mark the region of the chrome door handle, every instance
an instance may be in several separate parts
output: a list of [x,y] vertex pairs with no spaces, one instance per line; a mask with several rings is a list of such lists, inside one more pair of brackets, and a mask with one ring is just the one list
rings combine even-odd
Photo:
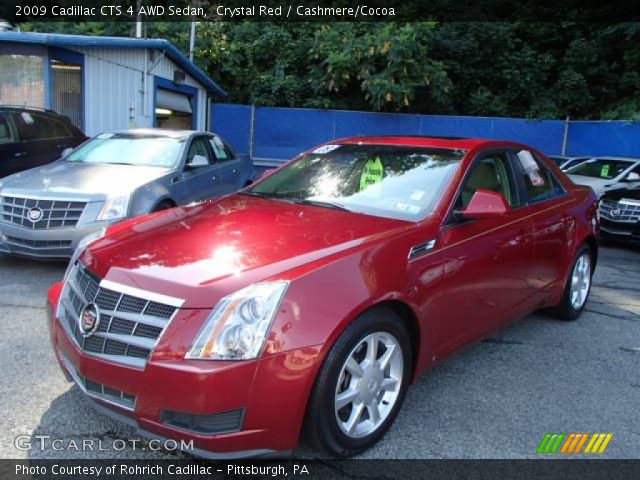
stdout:
[[238,171],[237,167],[236,169],[235,167],[232,171],[232,173],[237,173]]
[[26,155],[28,153],[26,152],[18,152],[14,154],[14,157],[22,157]]
[[217,180],[217,176],[215,175],[213,175],[212,178],[212,180]]

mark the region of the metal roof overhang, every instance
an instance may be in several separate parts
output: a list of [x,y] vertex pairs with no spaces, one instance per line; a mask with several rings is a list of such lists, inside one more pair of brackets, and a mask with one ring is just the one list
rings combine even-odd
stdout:
[[157,49],[163,51],[167,57],[209,91],[222,96],[227,96],[227,92],[218,85],[203,71],[192,62],[169,41],[162,39],[140,39],[124,37],[106,37],[24,32],[0,32],[0,42],[7,42],[35,44],[64,47],[100,47]]

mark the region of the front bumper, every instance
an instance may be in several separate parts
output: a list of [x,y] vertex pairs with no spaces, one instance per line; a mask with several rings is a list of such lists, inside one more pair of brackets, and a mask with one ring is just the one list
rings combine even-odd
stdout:
[[0,253],[8,254],[37,259],[56,260],[69,260],[78,244],[84,237],[110,225],[113,222],[94,222],[86,224],[81,224],[71,228],[43,229],[29,229],[11,223],[0,221]]
[[[189,453],[215,459],[283,455],[297,446],[304,417],[308,397],[317,371],[320,347],[312,347],[275,354],[253,361],[231,362],[192,361],[153,354],[143,370],[112,363],[86,354],[71,340],[54,314],[61,288],[58,284],[49,291],[48,315],[51,337],[59,363],[64,371],[99,410],[135,427],[143,437],[192,441],[194,448]],[[243,411],[242,420],[237,429],[217,434],[206,434],[169,422],[167,412],[177,412],[189,415],[213,417],[238,410]],[[102,385],[102,392],[111,392],[107,395],[96,393],[95,385]],[[174,322],[181,323],[177,316]]]
[[600,226],[600,233],[603,238],[608,238],[635,243],[640,243],[640,222],[636,223],[622,222],[616,222],[605,219],[601,219]]

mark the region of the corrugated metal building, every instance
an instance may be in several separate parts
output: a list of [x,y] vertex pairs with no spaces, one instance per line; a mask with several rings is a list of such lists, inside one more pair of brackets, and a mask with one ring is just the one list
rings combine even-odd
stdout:
[[0,104],[26,105],[49,108],[69,117],[75,125],[91,136],[107,130],[138,127],[157,127],[207,129],[211,102],[226,96],[226,92],[168,41],[160,39],[142,39],[19,32],[0,32]]

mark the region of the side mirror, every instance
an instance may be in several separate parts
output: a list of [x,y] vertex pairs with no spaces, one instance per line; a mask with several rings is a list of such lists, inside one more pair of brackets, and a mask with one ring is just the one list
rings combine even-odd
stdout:
[[631,172],[625,177],[624,181],[629,182],[636,182],[640,181],[640,174],[639,174],[635,172]]
[[64,158],[66,157],[73,152],[74,149],[72,148],[65,148],[61,153],[61,154],[60,158]]
[[204,167],[209,165],[209,162],[206,156],[202,155],[195,155],[191,160],[191,161],[186,164],[186,167],[191,168],[197,168]]
[[506,214],[509,208],[505,198],[501,193],[480,189],[475,192],[468,205],[464,210],[456,212],[462,217],[468,219],[483,219],[500,217]]

